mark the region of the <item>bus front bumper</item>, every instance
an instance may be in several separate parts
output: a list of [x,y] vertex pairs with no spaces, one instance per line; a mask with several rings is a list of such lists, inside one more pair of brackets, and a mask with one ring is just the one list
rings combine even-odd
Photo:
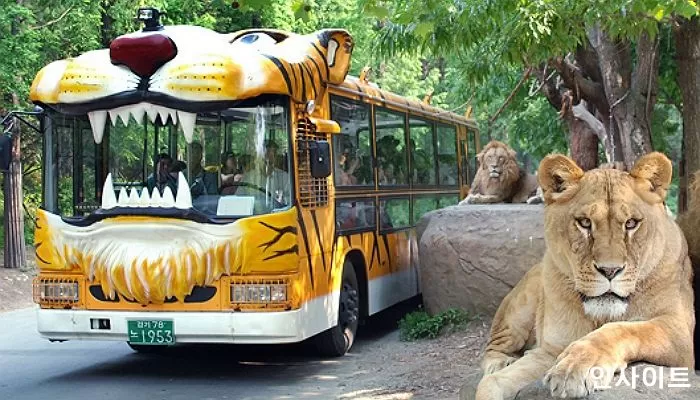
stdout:
[[[176,343],[230,343],[253,344],[289,343],[301,341],[328,328],[328,321],[319,321],[309,324],[308,311],[305,307],[297,310],[277,312],[175,312],[103,311],[44,309],[37,309],[37,328],[42,337],[52,340],[101,340],[128,341],[127,320],[173,320],[173,329]],[[109,330],[104,322],[100,328],[93,320],[105,320],[109,320]]]

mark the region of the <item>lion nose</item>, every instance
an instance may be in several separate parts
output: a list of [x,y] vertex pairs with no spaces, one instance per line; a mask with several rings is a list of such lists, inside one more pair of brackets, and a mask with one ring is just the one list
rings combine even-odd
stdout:
[[625,268],[624,264],[606,263],[594,263],[595,268],[599,272],[604,276],[610,281],[611,281],[620,274],[622,273]]
[[126,66],[135,73],[142,77],[146,77],[152,74],[159,68],[167,62],[173,59],[177,53],[177,48],[170,38],[162,34],[154,33],[141,36],[122,36],[115,39],[110,43],[110,57],[113,64]]

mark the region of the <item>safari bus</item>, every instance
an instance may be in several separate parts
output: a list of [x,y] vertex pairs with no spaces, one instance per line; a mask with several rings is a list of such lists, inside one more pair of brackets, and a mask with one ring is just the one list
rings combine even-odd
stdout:
[[139,9],[142,30],[115,38],[109,47],[51,63],[37,73],[31,88],[31,100],[42,109],[43,159],[43,204],[36,216],[35,249],[39,273],[32,286],[40,335],[53,341],[85,339],[125,341],[136,351],[148,351],[179,343],[223,343],[264,344],[297,342],[312,338],[321,354],[340,357],[351,347],[360,320],[421,293],[415,225],[425,212],[457,203],[467,192],[480,144],[476,124],[471,119],[384,91],[364,77],[347,77],[353,46],[352,36],[343,29],[328,29],[304,35],[268,29],[251,29],[224,35],[198,26],[161,26],[157,9]]

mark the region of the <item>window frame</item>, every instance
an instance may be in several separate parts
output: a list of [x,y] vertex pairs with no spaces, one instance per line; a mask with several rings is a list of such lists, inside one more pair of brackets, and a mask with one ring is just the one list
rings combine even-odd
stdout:
[[428,123],[431,129],[433,169],[433,175],[434,183],[430,184],[421,184],[413,181],[413,169],[414,153],[413,149],[409,149],[408,155],[409,157],[409,168],[410,170],[409,181],[411,188],[432,189],[439,187],[439,171],[438,169],[439,165],[437,157],[437,121],[409,113],[407,120],[407,132],[409,143],[412,138],[411,133],[411,126],[410,122],[412,118],[420,120]]
[[[389,195],[387,196],[382,196],[378,198],[377,206],[379,221],[377,225],[379,229],[380,234],[385,234],[397,232],[411,229],[415,226],[412,223],[412,201],[410,195]],[[382,214],[384,213],[385,207],[382,207],[381,203],[390,201],[393,200],[405,200],[408,205],[408,224],[404,226],[387,228],[382,227]]]
[[[370,148],[369,160],[372,182],[368,184],[346,185],[340,185],[337,180],[338,176],[336,173],[336,160],[339,155],[336,151],[335,139],[342,140],[343,133],[334,134],[331,138],[331,143],[332,179],[335,190],[342,191],[365,190],[374,190],[377,188],[376,153],[376,145],[374,123],[374,108],[372,104],[360,99],[331,93],[329,96],[328,111],[330,119],[339,123],[333,114],[333,101],[337,99],[354,103],[367,109],[367,126],[366,130],[369,135],[369,150]],[[359,136],[359,133],[365,131],[366,128],[356,129],[354,137],[356,140]]]
[[[411,170],[410,158],[410,153],[408,150],[408,141],[409,137],[408,126],[408,117],[409,113],[406,111],[399,111],[383,106],[372,105],[372,110],[373,144],[375,148],[374,152],[375,154],[374,165],[376,180],[376,187],[380,190],[388,188],[409,188],[411,184],[410,174]],[[389,114],[392,114],[403,117],[403,121],[404,159],[406,171],[405,183],[389,184],[381,184],[378,179],[379,175],[378,144],[379,138],[378,139],[377,116],[377,111],[385,111]]]
[[[335,200],[334,209],[334,215],[336,230],[336,236],[340,235],[344,236],[359,233],[372,232],[376,232],[379,226],[377,222],[377,219],[379,211],[377,197],[373,196],[374,197],[346,197]],[[354,202],[371,203],[373,212],[373,223],[368,226],[349,228],[340,228],[340,221],[338,217],[338,208],[342,203],[346,203],[348,202]]]
[[[445,123],[436,121],[435,126],[435,157],[437,165],[436,171],[437,175],[436,179],[437,187],[453,189],[459,187],[459,183],[461,178],[459,174],[460,169],[459,164],[461,161],[458,156],[459,139],[458,130],[458,125]],[[440,165],[439,158],[440,154],[439,149],[439,135],[440,127],[445,127],[453,129],[454,135],[454,141],[453,145],[455,161],[454,165],[455,171],[455,184],[443,184],[440,180]]]

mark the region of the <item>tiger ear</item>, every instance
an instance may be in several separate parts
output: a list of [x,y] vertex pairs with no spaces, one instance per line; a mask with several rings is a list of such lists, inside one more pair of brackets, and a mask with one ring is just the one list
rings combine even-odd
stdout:
[[583,170],[570,158],[560,154],[547,155],[541,162],[538,171],[538,180],[544,195],[545,204],[549,204],[556,201],[568,201],[578,190],[580,180],[584,174]]
[[349,69],[351,56],[354,45],[352,37],[346,30],[340,29],[325,29],[316,32],[316,37],[321,47],[321,51],[325,54],[325,61],[329,72],[328,83],[336,84],[340,84],[344,81]]
[[663,202],[666,197],[668,188],[672,178],[672,163],[664,154],[657,152],[651,152],[639,158],[630,172],[630,175],[635,179],[636,183],[635,188],[638,194],[647,202],[653,204]]

